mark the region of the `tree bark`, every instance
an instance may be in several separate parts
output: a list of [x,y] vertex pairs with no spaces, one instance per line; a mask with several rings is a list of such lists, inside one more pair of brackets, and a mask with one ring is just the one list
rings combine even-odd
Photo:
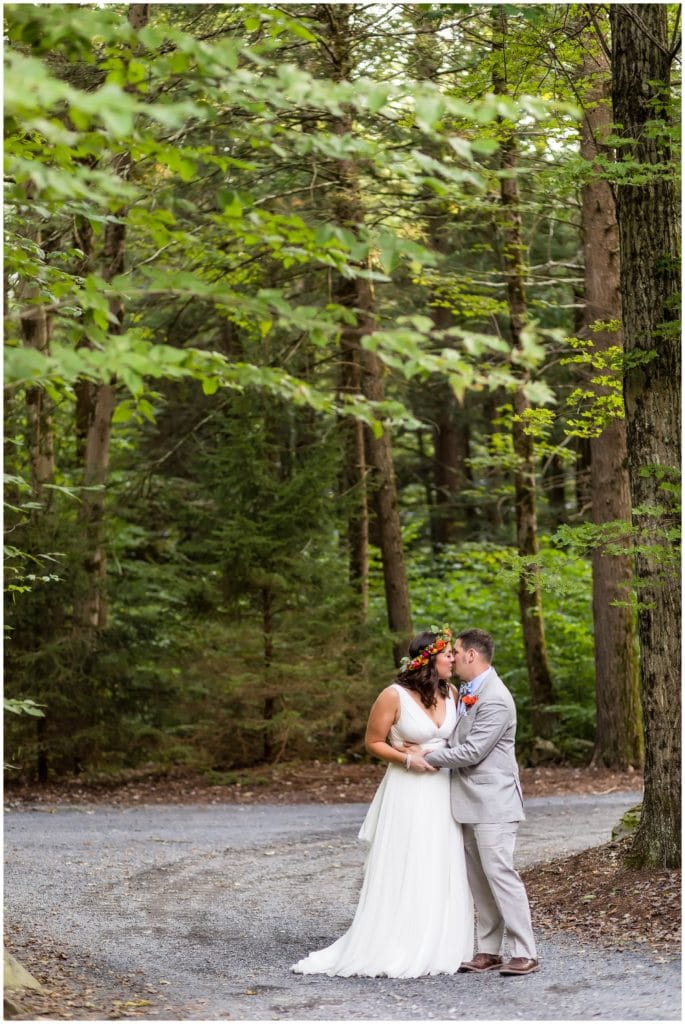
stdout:
[[[619,769],[642,765],[643,751],[639,688],[639,665],[635,614],[630,598],[633,580],[633,566],[631,557],[607,554],[600,545],[593,552],[593,606],[597,723],[593,762]],[[621,321],[618,226],[611,186],[597,169],[596,175],[582,188],[582,222],[585,284],[581,336],[591,339],[596,352],[623,345],[622,331],[590,329],[597,322]],[[590,468],[592,521],[598,525],[616,521],[630,521],[631,512],[625,420],[618,419],[606,426],[600,435],[590,439]],[[581,139],[581,154],[588,162],[611,152],[603,141],[611,132],[610,85],[610,60],[597,44],[593,31],[586,29],[581,37],[583,45],[584,112]]]
[[[37,386],[26,389],[27,435],[28,459],[32,500],[40,506],[32,511],[33,520],[40,520],[44,536],[54,535],[54,524],[48,521],[55,519],[50,514],[53,492],[45,486],[55,481],[55,459],[54,438],[50,408],[50,400],[44,388]],[[40,286],[33,282],[24,281],[19,290],[19,298],[27,304],[20,316],[23,344],[48,356],[50,347],[51,321],[44,304],[35,301],[40,295]],[[36,768],[38,783],[47,784],[49,769],[46,717],[36,718]],[[38,246],[43,246],[42,232],[39,228],[34,234],[34,240]],[[27,199],[32,199],[29,185]]]
[[[486,473],[485,502],[484,513],[491,533],[496,534],[504,527],[505,519],[503,508],[506,498],[505,478],[501,466],[493,459]],[[494,453],[493,438],[500,428],[496,424],[499,415],[498,408],[505,403],[505,397],[500,388],[495,392],[486,392],[481,398],[485,428],[489,453]]]
[[[107,563],[105,545],[105,488],[108,475],[112,420],[116,404],[116,385],[114,381],[104,384],[94,384],[88,381],[79,381],[76,386],[76,428],[77,450],[82,456],[84,467],[82,500],[79,513],[79,520],[83,531],[85,582],[83,590],[75,605],[74,613],[77,626],[85,630],[101,630],[107,625],[106,585]],[[126,238],[125,211],[119,210],[116,220],[107,223],[101,253],[93,252],[93,234],[88,225],[81,225],[78,240],[84,253],[86,264],[96,263],[104,280],[109,283],[123,270]],[[128,10],[128,21],[135,30],[144,27],[149,17],[149,4],[131,4]],[[110,302],[111,322],[109,333],[115,335],[123,331],[124,304],[117,299]],[[116,171],[123,179],[129,175],[131,161],[129,153],[120,153],[114,159]],[[85,336],[82,345],[87,346],[91,343]]]
[[[514,348],[521,348],[521,339],[528,317],[524,277],[522,226],[517,177],[517,144],[513,129],[503,126],[500,141],[501,169],[506,173],[500,180],[503,249],[502,255],[509,311],[510,334]],[[553,732],[554,716],[548,709],[556,700],[545,640],[541,591],[539,584],[538,569],[533,561],[520,576],[518,590],[524,647],[532,699],[531,715],[534,731],[547,739]],[[517,545],[519,556],[533,560],[538,552],[535,458],[533,439],[526,431],[526,416],[532,405],[523,390],[523,378],[513,397],[513,448],[518,461],[514,479]],[[493,12],[494,23],[493,48],[498,58],[493,75],[493,91],[499,95],[506,95],[507,91],[503,60],[508,16],[502,7]]]
[[[385,426],[379,437],[367,427],[367,447],[372,474],[371,483],[377,522],[379,528],[388,624],[393,637],[393,650],[396,667],[404,654],[412,632],[409,592],[405,567],[398,498],[389,430]],[[364,393],[371,401],[380,402],[384,401],[383,372],[381,362],[375,354],[364,350],[363,355]],[[359,282],[368,286],[368,282]]]
[[[364,429],[362,421],[348,416],[342,421],[343,447],[342,491],[348,507],[347,520],[347,545],[350,582],[358,598],[359,622],[364,625],[368,617],[369,587],[369,518],[367,484],[367,472]],[[346,326],[341,332],[340,345],[341,358],[340,393],[362,394],[361,348],[357,331]],[[355,282],[338,277],[334,286],[334,299],[348,308],[354,308],[357,300]]]
[[[53,481],[55,470],[54,438],[50,410],[50,400],[44,388],[39,386],[26,389],[27,433],[31,487],[33,500],[43,504],[43,513],[51,501],[51,493],[45,490],[45,485]],[[20,316],[21,329],[24,345],[46,355],[50,354],[51,319],[43,303],[37,301],[41,293],[40,286],[33,281],[25,280],[20,283],[18,299],[25,304]],[[33,233],[33,240],[38,247],[45,248],[45,242],[41,228],[37,227]],[[30,182],[26,187],[26,198],[30,203],[34,196],[34,190]]]
[[[368,487],[373,501],[383,569],[388,624],[393,637],[393,650],[396,666],[405,652],[412,630],[408,585],[405,568],[398,498],[389,430],[384,426],[379,435],[367,427],[365,431],[365,447],[368,458]],[[363,394],[372,401],[384,401],[383,368],[376,354],[365,350],[361,344],[363,336],[372,332],[375,325],[375,303],[370,281],[357,277],[348,288],[346,283],[338,282],[336,289],[354,311],[357,322],[355,327],[345,328],[346,348],[359,351]],[[350,78],[353,70],[349,5],[325,5],[316,9],[327,36],[326,54],[330,62],[333,78],[338,81]],[[365,214],[356,166],[352,160],[340,159],[335,162],[336,187],[332,202],[336,219],[344,226],[357,231],[364,227]],[[351,133],[353,129],[351,112],[346,109],[333,122],[334,131],[341,135]]]
[[[51,503],[50,492],[45,490],[45,485],[53,482],[55,469],[54,438],[50,410],[50,402],[44,387],[29,387],[26,392],[27,424],[30,477],[33,500],[44,503],[46,507]],[[21,317],[21,326],[24,344],[44,354],[49,354],[50,324],[48,316],[42,304],[29,304]],[[26,284],[22,289],[22,299],[28,303],[39,294],[39,288],[32,284]]]
[[[436,546],[454,543],[462,536],[471,516],[471,508],[457,507],[460,492],[470,484],[470,472],[466,463],[470,455],[468,426],[462,416],[453,390],[448,381],[437,381],[434,390],[434,413],[433,420],[435,503],[431,511],[431,534]],[[426,5],[407,5],[405,12],[417,31],[413,51],[414,73],[417,79],[435,83],[440,61],[440,47],[437,35],[441,19],[436,16],[436,10]],[[451,229],[454,216],[449,202],[425,188],[421,196],[421,206],[425,210],[426,232],[431,246],[443,261],[447,261],[452,251]],[[433,290],[430,313],[436,330],[443,331],[454,325],[455,319],[452,310],[442,302],[439,292]],[[427,155],[440,159],[440,146],[433,141],[423,140],[421,148]]]
[[670,506],[668,489],[677,481],[680,464],[680,333],[677,323],[676,299],[679,289],[678,221],[673,173],[665,172],[672,160],[666,134],[654,130],[656,121],[667,127],[671,57],[665,4],[619,4],[610,6],[612,37],[612,94],[614,123],[627,142],[616,150],[618,159],[641,171],[639,179],[617,186],[617,210],[621,258],[621,286],[626,356],[629,361],[624,384],[633,521],[640,539],[636,557],[638,593],[638,625],[641,659],[641,695],[645,740],[645,777],[643,809],[631,856],[637,863],[674,867],[680,864],[681,830],[680,593],[679,566],[664,564],[670,548],[667,532],[677,526],[678,516]]
[[435,388],[434,455],[435,502],[434,509],[434,533],[437,543],[441,545],[453,543],[461,537],[467,524],[466,511],[459,512],[457,505],[462,491],[471,484],[471,474],[468,464],[470,453],[470,438],[468,426],[451,387],[447,382],[439,381]]
[[271,732],[271,722],[275,714],[277,697],[271,689],[270,670],[273,659],[273,596],[270,587],[263,587],[261,591],[263,646],[263,658],[265,678],[264,685],[265,695],[263,701],[262,713],[264,724],[262,758],[268,764],[272,759],[274,749],[273,738]]
[[[76,422],[77,450],[83,458],[83,480],[84,488],[78,517],[84,534],[84,562],[86,581],[83,593],[75,604],[75,617],[79,626],[88,629],[103,629],[107,623],[106,586],[106,573],[107,567],[104,537],[105,490],[108,474],[112,419],[116,404],[116,383],[98,384],[82,380],[76,384]],[[118,222],[106,226],[103,248],[100,255],[101,273],[104,280],[109,282],[123,270],[125,247],[125,226]],[[110,326],[109,333],[115,335],[123,330],[123,305],[118,301],[109,305],[115,319]],[[128,163],[120,167],[120,172],[125,174]],[[86,336],[83,343],[86,347],[90,344]]]
[[555,451],[543,467],[542,476],[542,488],[547,500],[550,518],[554,528],[556,528],[567,521],[566,498],[566,468],[563,458]]

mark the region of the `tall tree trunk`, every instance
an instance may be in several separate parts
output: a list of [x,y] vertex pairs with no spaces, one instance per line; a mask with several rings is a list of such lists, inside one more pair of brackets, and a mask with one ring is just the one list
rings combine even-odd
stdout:
[[[519,194],[517,178],[517,145],[513,129],[503,126],[500,145],[501,167],[505,174],[500,181],[500,187],[503,217],[503,266],[506,282],[511,337],[514,348],[521,348],[521,337],[528,320]],[[519,579],[518,592],[524,646],[532,699],[531,715],[534,729],[541,737],[549,737],[553,731],[554,717],[547,709],[556,700],[548,658],[544,629],[542,600],[537,567],[533,561]],[[514,473],[517,545],[519,555],[527,559],[534,559],[538,552],[535,458],[532,436],[526,432],[526,419],[531,406],[523,387],[524,379],[513,395],[513,447],[518,463]],[[493,47],[498,57],[493,75],[494,94],[506,95],[507,87],[504,72],[504,50],[508,18],[502,7],[493,12],[494,26]]]
[[[29,387],[26,392],[28,448],[31,487],[33,500],[47,506],[51,503],[50,492],[45,490],[45,485],[53,482],[55,470],[54,439],[51,419],[49,399],[44,387]],[[28,283],[21,289],[21,299],[27,302],[27,307],[21,316],[21,328],[25,345],[47,355],[49,351],[50,331],[49,319],[43,304],[29,304],[39,293],[38,287]]]
[[[76,386],[77,407],[76,412],[77,449],[82,455],[84,468],[82,500],[78,517],[83,531],[85,580],[83,590],[75,605],[74,615],[77,625],[86,631],[103,629],[107,623],[106,580],[107,565],[105,546],[105,490],[108,474],[112,419],[116,404],[116,385],[114,381],[103,385],[80,380]],[[125,210],[118,210],[117,219],[106,223],[101,253],[93,252],[93,233],[87,225],[82,225],[79,240],[87,264],[97,263],[103,280],[110,282],[123,270],[126,238]],[[133,28],[140,29],[147,25],[150,4],[131,4],[128,10],[128,20]],[[112,318],[109,334],[116,335],[123,330],[124,305],[118,299],[110,302]],[[114,158],[115,169],[122,178],[128,178],[131,162],[130,153],[121,153]],[[91,343],[86,336],[82,344],[87,346]]]
[[617,151],[618,159],[640,167],[638,181],[617,186],[617,207],[621,260],[621,283],[625,348],[629,361],[624,387],[633,521],[641,539],[636,556],[638,595],[638,624],[641,658],[641,694],[645,740],[645,778],[643,811],[631,854],[638,863],[674,867],[680,864],[681,840],[680,584],[678,566],[663,564],[670,545],[666,531],[678,524],[675,512],[657,510],[669,506],[669,490],[677,481],[680,464],[680,331],[676,322],[679,275],[678,222],[673,174],[663,172],[672,160],[666,132],[653,131],[656,121],[666,122],[670,88],[670,68],[674,51],[670,51],[665,4],[617,4],[610,7],[612,38],[612,94],[614,122],[626,141]]
[[[51,494],[45,490],[45,486],[54,480],[55,464],[54,439],[49,398],[44,388],[39,386],[26,389],[27,425],[27,441],[32,499],[43,504],[42,515],[51,503]],[[22,336],[25,347],[34,349],[44,355],[49,355],[52,322],[44,303],[38,302],[41,292],[40,286],[32,280],[24,280],[18,287],[18,299],[23,305],[20,320]],[[44,237],[44,233],[38,225],[32,233],[32,241],[42,250],[53,248],[55,243]],[[30,205],[35,195],[35,189],[30,181],[26,186],[26,199]]]
[[591,481],[591,447],[589,438],[582,437],[574,439],[576,456],[574,467],[575,503],[576,511],[579,516],[584,516],[591,513],[592,506]]
[[264,679],[264,693],[262,713],[264,725],[262,757],[265,762],[270,762],[272,758],[274,749],[273,737],[271,731],[271,722],[275,714],[277,697],[271,688],[270,670],[273,660],[273,595],[270,587],[263,587],[261,591],[262,617]]
[[[388,624],[393,637],[393,653],[397,666],[405,651],[412,629],[408,587],[405,567],[397,491],[389,430],[384,426],[379,435],[366,428],[366,451],[368,455],[368,483],[374,506],[383,568]],[[355,343],[359,347],[362,385],[362,392],[373,402],[384,401],[383,368],[378,357],[361,346],[361,338],[375,329],[375,303],[370,281],[356,277],[353,290],[338,282],[336,288],[355,312],[357,322],[354,328],[346,329],[348,351]],[[333,78],[338,81],[349,79],[353,73],[351,38],[350,5],[326,5],[315,9],[327,35],[326,54],[330,62]],[[365,216],[356,166],[352,160],[342,159],[335,162],[336,189],[332,200],[336,218],[341,225],[356,231],[363,229]],[[334,131],[341,135],[353,132],[352,113],[347,109],[333,121]]]
[[[393,653],[397,667],[405,653],[412,629],[408,584],[405,567],[398,498],[389,430],[385,426],[379,436],[367,427],[367,448],[372,471],[371,482],[376,517],[379,530],[388,623],[393,639]],[[364,350],[363,355],[364,393],[372,402],[381,402],[385,399],[380,359],[374,353]],[[358,282],[367,287],[369,282]]]
[[[593,761],[617,769],[641,765],[643,753],[639,689],[639,666],[635,612],[629,599],[634,576],[631,557],[608,554],[599,546],[593,553],[593,606],[597,723],[596,740]],[[581,332],[599,352],[623,343],[622,332],[590,330],[596,322],[620,321],[619,242],[615,206],[610,184],[598,174],[582,190],[582,219],[585,290]],[[592,520],[597,526],[617,520],[630,521],[631,512],[625,420],[620,419],[606,426],[601,435],[590,439],[590,465]],[[602,141],[611,133],[610,63],[591,30],[584,30],[582,77],[588,85],[585,92],[580,155],[593,162],[600,153],[611,154]]]
[[468,464],[470,453],[470,439],[468,425],[449,383],[440,381],[435,387],[434,456],[435,499],[434,512],[436,541],[442,545],[455,542],[463,535],[466,524],[467,512],[458,510],[457,505],[463,490],[471,484],[471,474]]
[[[47,520],[51,518],[52,491],[45,486],[55,481],[55,450],[49,398],[43,386],[35,386],[26,389],[27,442],[31,492],[33,502],[39,507],[32,511],[33,518],[41,520],[44,536],[52,535],[52,531]],[[49,354],[50,345],[51,321],[44,304],[36,301],[40,294],[40,287],[33,282],[25,281],[19,289],[19,299],[27,304],[20,317],[22,335],[25,346],[36,350],[45,355]],[[36,768],[38,783],[43,784],[48,782],[49,766],[46,717],[36,718]],[[42,233],[38,228],[33,239],[37,246],[43,247]],[[28,201],[32,200],[31,189],[28,185],[27,192]]]
[[546,495],[551,522],[555,528],[567,521],[566,502],[566,470],[564,461],[560,454],[554,452],[544,465],[542,473],[542,489]]
[[[342,489],[348,508],[347,519],[347,541],[350,581],[358,597],[359,620],[362,625],[366,623],[368,615],[369,587],[369,519],[367,484],[367,472],[364,427],[362,421],[353,417],[347,417],[342,424],[344,449],[343,454]],[[341,354],[340,393],[361,394],[362,388],[361,350],[358,334],[355,329],[345,325],[341,333],[340,346]],[[356,304],[356,282],[338,277],[335,283],[335,301],[349,308],[354,308]]]
[[[105,490],[108,474],[112,419],[116,404],[116,383],[98,384],[82,380],[76,384],[76,423],[77,449],[83,460],[83,488],[79,519],[83,531],[85,579],[84,589],[75,607],[75,617],[78,625],[87,630],[104,628],[107,620],[106,593],[106,559],[104,529],[105,503]],[[103,248],[99,258],[102,278],[108,282],[123,270],[125,247],[125,225],[119,221],[106,225]],[[114,336],[122,331],[124,310],[120,301],[110,302],[110,310],[114,318],[108,330]],[[125,177],[128,167],[128,161],[120,161],[119,172]],[[86,336],[82,344],[88,346],[90,342]],[[96,258],[94,253],[87,253],[89,259]]]
[[[471,510],[467,507],[458,508],[459,494],[471,482],[467,462],[470,453],[468,427],[460,411],[453,389],[447,381],[438,381],[432,390],[433,414],[435,502],[431,515],[431,532],[437,546],[455,542],[464,532],[465,520],[470,519]],[[428,5],[406,5],[405,14],[417,30],[413,50],[414,72],[417,79],[435,83],[440,62],[440,45],[437,37],[441,19],[435,8]],[[426,231],[431,247],[446,265],[452,251],[451,227],[454,216],[449,201],[436,197],[430,188],[425,188],[421,196],[421,206],[425,211]],[[455,319],[452,311],[445,303],[438,289],[431,295],[430,312],[436,330],[443,331],[454,325]],[[428,156],[439,159],[441,146],[425,138],[420,147]]]
[[424,489],[426,507],[428,514],[429,535],[432,553],[437,558],[440,553],[440,543],[436,529],[436,506],[434,472],[435,459],[432,451],[428,453],[425,442],[425,435],[427,431],[419,428],[416,432],[416,437],[419,462],[419,476]]
[[[494,458],[486,473],[485,499],[486,503],[484,513],[491,532],[495,533],[501,530],[504,525],[504,517],[502,508],[506,491],[504,484],[504,474],[500,466]],[[485,428],[488,440],[488,451],[494,455],[493,436],[500,431],[496,423],[499,417],[498,408],[507,400],[499,388],[496,392],[486,392],[481,398]]]

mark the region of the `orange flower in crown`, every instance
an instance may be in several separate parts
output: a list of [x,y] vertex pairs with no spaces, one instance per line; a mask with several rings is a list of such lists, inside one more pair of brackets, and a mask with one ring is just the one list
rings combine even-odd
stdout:
[[429,663],[431,656],[438,654],[451,645],[452,639],[452,631],[448,625],[444,625],[443,627],[431,626],[429,631],[438,635],[431,645],[425,648],[416,656],[411,661],[407,655],[401,660],[399,670],[401,672],[414,671]]

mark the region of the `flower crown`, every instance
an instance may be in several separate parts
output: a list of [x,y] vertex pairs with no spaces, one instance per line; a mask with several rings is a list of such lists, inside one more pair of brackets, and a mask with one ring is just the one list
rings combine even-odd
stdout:
[[444,625],[443,627],[431,626],[430,631],[438,635],[435,641],[429,646],[425,648],[416,656],[410,660],[408,656],[402,657],[399,670],[402,672],[413,671],[429,663],[430,657],[441,652],[451,644],[452,638],[452,631],[448,625]]

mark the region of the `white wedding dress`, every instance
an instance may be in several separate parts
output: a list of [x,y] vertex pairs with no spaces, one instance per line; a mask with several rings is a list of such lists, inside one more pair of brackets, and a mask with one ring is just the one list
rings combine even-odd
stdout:
[[[402,765],[389,764],[358,835],[371,844],[365,864],[363,885],[355,915],[349,930],[329,947],[310,954],[292,967],[293,971],[304,974],[382,976],[404,978],[456,972],[461,962],[472,958],[474,935],[473,906],[467,880],[461,826],[454,821],[450,807],[450,774],[447,768],[434,773],[407,772]],[[388,738],[393,747],[409,740],[432,750],[445,745],[456,724],[455,701],[447,700],[445,719],[439,728],[405,688],[393,683],[400,695],[400,715]]]

